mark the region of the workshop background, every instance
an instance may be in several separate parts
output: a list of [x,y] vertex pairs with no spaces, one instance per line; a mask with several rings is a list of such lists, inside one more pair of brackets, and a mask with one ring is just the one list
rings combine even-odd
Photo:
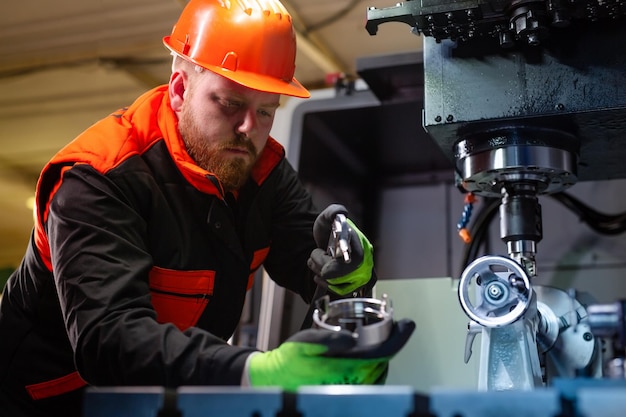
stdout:
[[[452,161],[422,128],[423,88],[422,53],[423,38],[410,33],[410,27],[401,23],[384,24],[375,37],[365,31],[366,8],[393,6],[389,0],[282,0],[296,22],[298,45],[296,78],[314,93],[310,100],[285,99],[272,134],[287,147],[289,157],[320,205],[338,201],[348,206],[355,221],[373,238],[379,282],[378,291],[390,292],[397,316],[409,315],[417,321],[416,333],[398,361],[393,362],[389,381],[410,384],[422,391],[436,385],[469,386],[475,385],[475,361],[466,366],[462,359],[468,319],[459,308],[454,286],[463,268],[464,245],[457,235],[456,225],[462,215],[464,195],[456,188]],[[54,153],[92,123],[132,101],[145,90],[168,81],[171,60],[160,39],[168,33],[186,2],[182,0],[91,1],[65,0],[26,0],[4,4],[0,19],[0,247],[0,283],[18,266],[32,227],[32,196],[39,171]],[[580,221],[579,217],[548,196],[542,196],[544,239],[539,243],[537,259],[540,283],[591,292],[597,302],[612,302],[625,295],[626,236],[600,236]],[[626,182],[622,179],[580,182],[570,189],[571,193],[606,214],[626,212]],[[277,334],[265,344],[270,347],[299,325],[304,309],[286,294],[279,304],[288,310]],[[242,326],[239,342],[256,343],[261,293],[259,289]],[[496,216],[484,252],[505,254]],[[479,211],[484,202],[479,199],[474,210]]]
[[[26,0],[21,2],[5,2],[0,13],[0,133],[0,223],[0,268],[13,268],[19,261],[33,220],[25,204],[31,196],[40,169],[55,152],[92,123],[130,102],[145,90],[168,81],[171,63],[169,54],[162,44],[162,37],[169,34],[186,0],[137,0],[132,2],[117,0],[80,1],[76,0]],[[410,27],[398,24],[385,29],[386,36],[372,37],[365,31],[366,10],[368,6],[387,6],[384,0],[354,0],[332,1],[286,0],[285,5],[293,16],[298,32],[297,79],[310,89],[329,87],[329,79],[338,74],[355,77],[355,59],[360,56],[421,49],[421,38],[409,35]]]

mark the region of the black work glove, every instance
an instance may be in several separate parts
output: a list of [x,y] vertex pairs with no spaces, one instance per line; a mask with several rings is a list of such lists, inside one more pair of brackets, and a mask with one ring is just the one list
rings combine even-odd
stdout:
[[307,264],[314,273],[316,284],[329,289],[335,293],[342,296],[349,294],[364,286],[370,282],[373,272],[373,248],[370,242],[351,220],[347,220],[350,226],[350,245],[351,259],[349,263],[344,262],[343,259],[330,256],[327,251],[333,222],[337,214],[348,215],[345,206],[334,204],[327,207],[317,218],[313,227],[314,238],[318,248],[313,250]]
[[412,334],[416,326],[414,321],[410,319],[401,319],[393,323],[392,331],[386,340],[380,344],[369,346],[355,346],[346,351],[336,354],[336,356],[343,357],[357,357],[362,359],[388,357],[390,358],[394,356],[402,349]]

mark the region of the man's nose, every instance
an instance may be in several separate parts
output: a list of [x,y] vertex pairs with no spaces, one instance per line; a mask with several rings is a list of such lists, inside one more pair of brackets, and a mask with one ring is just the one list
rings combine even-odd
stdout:
[[240,122],[237,128],[238,131],[247,135],[250,135],[256,129],[257,123],[257,115],[254,109],[248,108],[242,111],[241,118]]

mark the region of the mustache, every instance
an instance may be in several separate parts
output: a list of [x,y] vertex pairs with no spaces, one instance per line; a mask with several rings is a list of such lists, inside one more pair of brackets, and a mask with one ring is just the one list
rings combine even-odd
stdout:
[[231,140],[221,145],[219,149],[226,149],[234,147],[242,147],[249,151],[253,156],[256,156],[257,151],[253,144],[251,139],[244,134],[238,134]]

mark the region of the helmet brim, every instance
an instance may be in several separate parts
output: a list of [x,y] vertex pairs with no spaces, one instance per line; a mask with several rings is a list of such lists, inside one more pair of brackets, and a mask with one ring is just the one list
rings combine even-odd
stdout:
[[208,65],[187,56],[182,56],[170,43],[170,36],[164,36],[163,41],[164,45],[172,52],[193,63],[246,87],[259,91],[278,94],[291,96],[301,98],[309,98],[312,94],[294,77],[289,81],[282,80],[269,76],[252,72],[244,71],[234,71],[214,65]]
[[206,66],[198,64],[202,67],[246,87],[259,91],[278,94],[291,96],[301,98],[309,98],[311,94],[295,77],[288,81],[278,80],[275,78],[254,73],[242,71],[232,71],[216,66]]

